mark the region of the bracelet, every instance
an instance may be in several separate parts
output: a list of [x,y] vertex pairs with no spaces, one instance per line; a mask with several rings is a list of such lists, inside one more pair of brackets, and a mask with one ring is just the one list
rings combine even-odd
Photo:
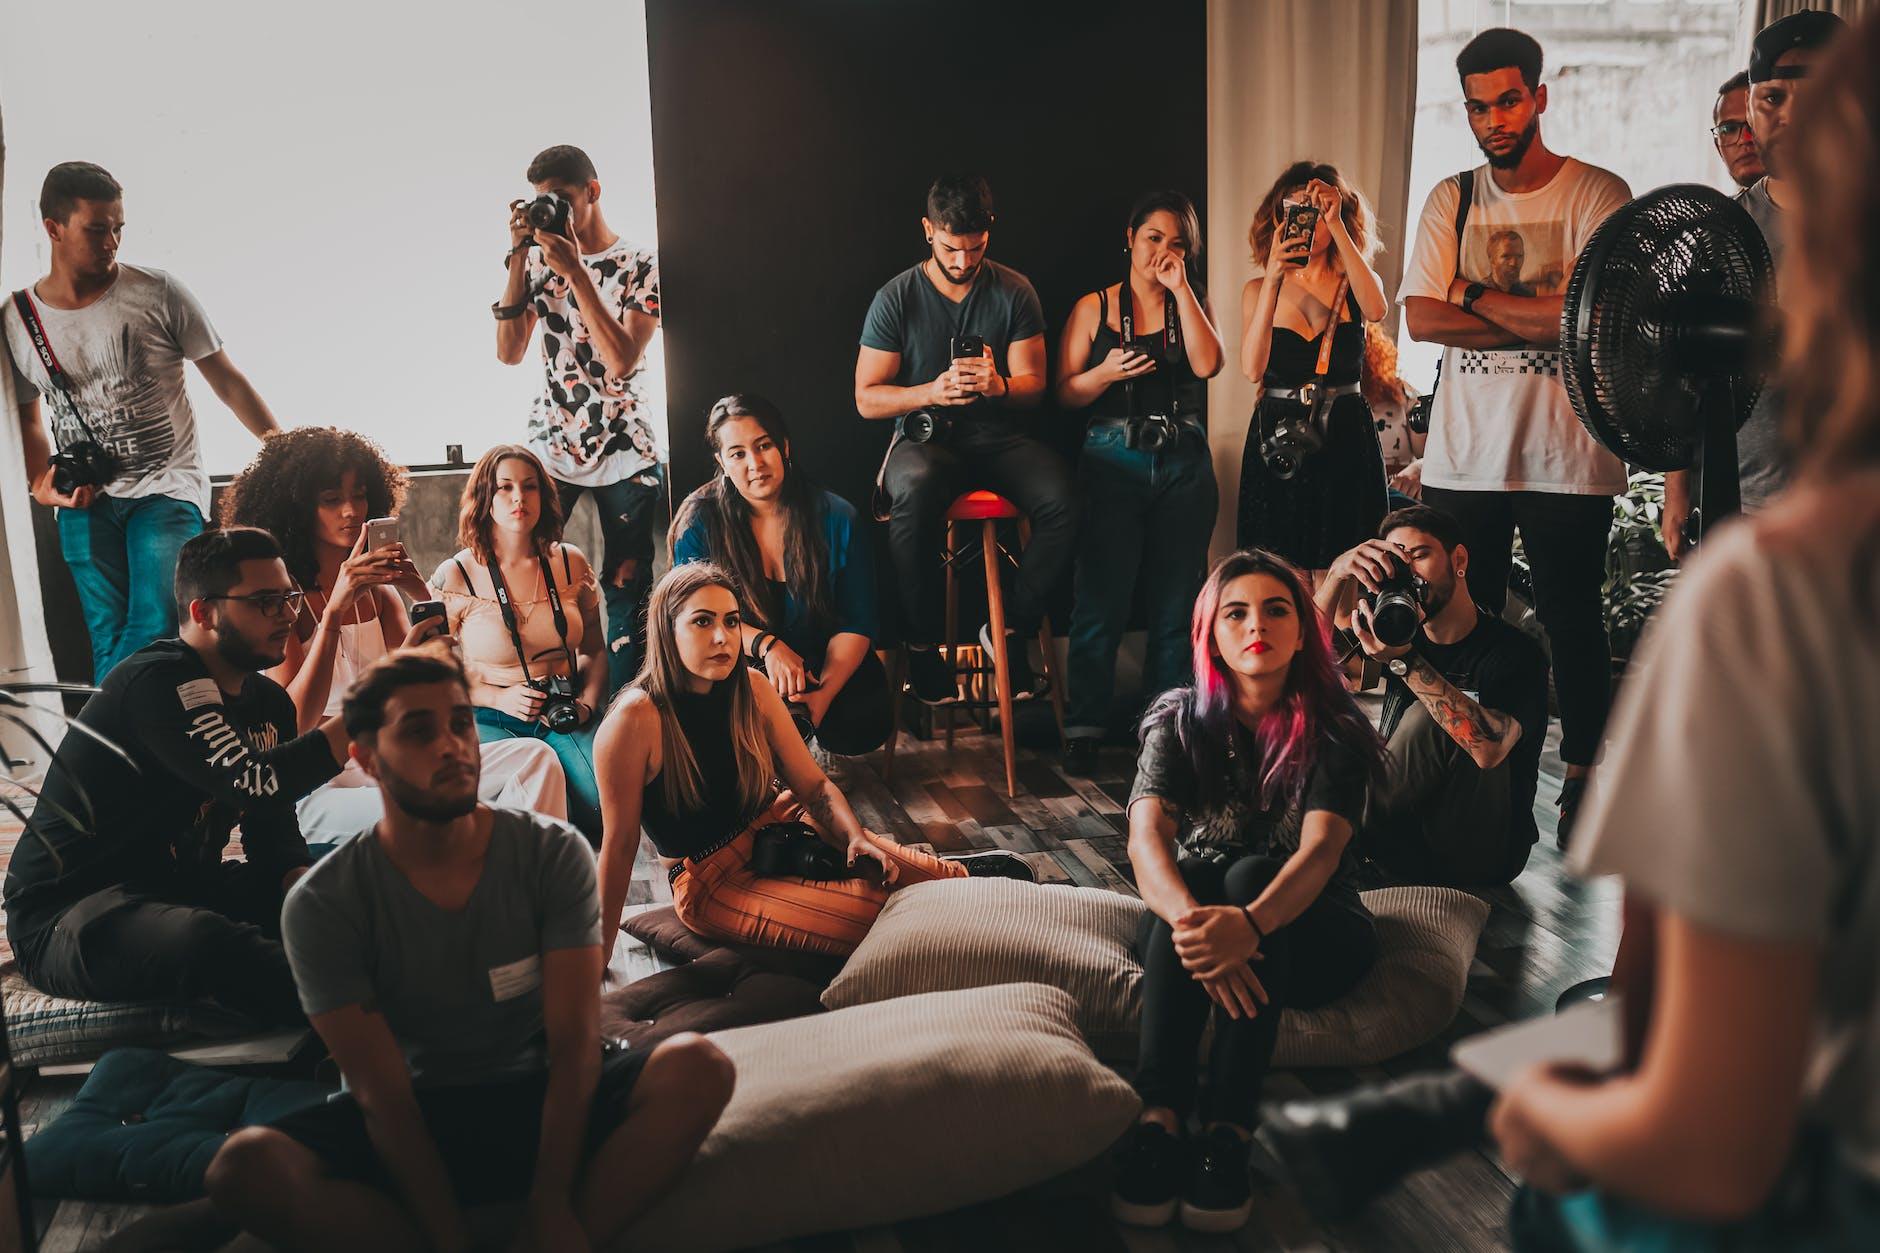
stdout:
[[504,305],[499,302],[493,302],[491,310],[495,318],[500,321],[511,320],[519,317],[528,310],[529,305],[526,300],[515,304]]
[[753,661],[763,660],[764,652],[764,642],[766,638],[773,638],[768,632],[760,631],[753,639],[747,651],[748,658]]
[[768,652],[773,650],[780,641],[779,637],[766,633],[768,638],[768,643],[764,644],[759,654],[760,660],[767,658]]
[[1263,943],[1265,938],[1265,934],[1253,916],[1251,905],[1242,908],[1244,913],[1256,937],[1256,945]]

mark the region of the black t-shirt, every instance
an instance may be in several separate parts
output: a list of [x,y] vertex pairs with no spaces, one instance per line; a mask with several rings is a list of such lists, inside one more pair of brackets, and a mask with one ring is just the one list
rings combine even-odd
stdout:
[[[966,297],[957,304],[942,295],[924,273],[922,262],[897,275],[877,292],[867,313],[860,339],[862,346],[900,355],[900,368],[892,382],[901,388],[928,384],[951,366],[953,339],[963,333],[978,333],[989,347],[999,372],[1009,377],[1008,351],[1012,344],[1043,334],[1045,327],[1040,300],[1031,282],[1018,272],[988,259],[984,261]],[[950,412],[991,417],[999,402],[984,401]]]
[[214,870],[237,823],[247,860],[279,875],[311,861],[295,813],[295,802],[338,773],[328,740],[317,730],[296,739],[296,708],[284,688],[262,675],[250,674],[235,698],[222,692],[193,648],[176,638],[146,646],[113,669],[77,720],[123,751],[129,763],[82,731],[69,731],[57,751],[35,812],[11,859],[4,886],[9,929],[16,945],[78,900],[109,885],[139,882],[170,882],[199,868]]
[[[1438,645],[1419,633],[1415,651],[1455,686],[1485,708],[1513,717],[1521,727],[1521,737],[1507,759],[1510,769],[1511,833],[1526,844],[1534,843],[1538,835],[1532,811],[1548,718],[1546,657],[1538,643],[1504,620],[1481,610],[1476,627],[1459,642]],[[1380,731],[1388,741],[1406,712],[1418,699],[1401,680],[1387,673]]]
[[[1267,808],[1260,804],[1258,782],[1261,772],[1252,735],[1235,723],[1233,750],[1226,764],[1234,782],[1224,803],[1203,809],[1194,764],[1182,746],[1172,718],[1162,718],[1145,733],[1129,803],[1154,795],[1180,808],[1183,831],[1176,841],[1180,857],[1229,858],[1261,853],[1288,856],[1299,849],[1304,814],[1317,809],[1334,813],[1356,828],[1362,817],[1366,797],[1367,769],[1363,758],[1351,747],[1328,737],[1319,739],[1301,794],[1294,803]],[[1348,844],[1325,891],[1356,902],[1356,855]]]

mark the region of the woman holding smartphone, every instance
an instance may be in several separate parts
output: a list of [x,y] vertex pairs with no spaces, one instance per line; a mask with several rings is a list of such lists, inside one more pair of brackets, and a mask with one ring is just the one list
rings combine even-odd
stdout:
[[1255,214],[1248,238],[1262,268],[1243,288],[1240,369],[1262,389],[1243,452],[1237,543],[1272,550],[1312,573],[1314,583],[1335,556],[1371,536],[1387,509],[1387,489],[1377,434],[1359,384],[1366,323],[1382,319],[1388,310],[1380,279],[1368,261],[1374,250],[1366,201],[1331,165],[1301,161],[1281,173]]

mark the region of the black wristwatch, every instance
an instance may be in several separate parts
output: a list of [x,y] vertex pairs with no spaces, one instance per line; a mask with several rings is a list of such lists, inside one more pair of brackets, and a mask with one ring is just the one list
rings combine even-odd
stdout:
[[1385,664],[1385,668],[1392,674],[1401,679],[1407,676],[1410,666],[1406,656],[1401,656],[1388,660]]
[[1473,313],[1474,304],[1487,290],[1486,286],[1479,282],[1472,282],[1465,289],[1460,305],[1464,312]]

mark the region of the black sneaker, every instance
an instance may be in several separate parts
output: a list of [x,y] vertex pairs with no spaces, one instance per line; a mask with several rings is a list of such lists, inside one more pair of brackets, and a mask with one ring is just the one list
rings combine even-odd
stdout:
[[1166,1225],[1174,1215],[1187,1169],[1187,1151],[1183,1141],[1155,1122],[1139,1122],[1126,1136],[1117,1150],[1115,1161],[1116,1174],[1111,1193],[1111,1212],[1118,1221],[1132,1226],[1155,1227]]
[[943,658],[937,646],[910,646],[906,648],[908,687],[918,699],[930,705],[953,704],[959,700],[957,677],[951,664]]
[[1061,766],[1064,773],[1085,778],[1092,776],[1098,768],[1098,752],[1101,741],[1098,737],[1076,736],[1067,741],[1063,755]]
[[1006,851],[989,851],[942,858],[964,866],[969,877],[1004,878],[1036,883],[1036,875],[1029,863],[1017,855]]
[[1245,1224],[1251,1213],[1251,1193],[1249,1173],[1250,1142],[1228,1127],[1220,1126],[1208,1132],[1202,1140],[1181,1199],[1180,1214],[1182,1224],[1190,1230],[1207,1233],[1225,1233],[1237,1230]]
[[[1013,701],[1031,700],[1044,691],[1030,665],[1027,641],[1008,628],[1005,633],[1007,649],[1007,668]],[[989,623],[981,626],[978,638],[989,667],[994,663]]]
[[1587,776],[1564,778],[1558,797],[1559,815],[1557,825],[1557,846],[1563,851],[1567,850],[1580,807],[1585,795]]

